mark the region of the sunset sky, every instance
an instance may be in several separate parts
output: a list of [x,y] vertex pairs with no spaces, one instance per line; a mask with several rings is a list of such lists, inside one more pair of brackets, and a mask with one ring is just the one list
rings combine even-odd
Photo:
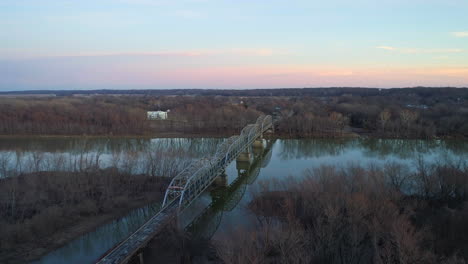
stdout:
[[322,1],[264,0],[0,0],[0,90],[50,89],[232,88],[324,87],[335,86],[386,87],[443,86],[468,87],[468,0],[333,0]]

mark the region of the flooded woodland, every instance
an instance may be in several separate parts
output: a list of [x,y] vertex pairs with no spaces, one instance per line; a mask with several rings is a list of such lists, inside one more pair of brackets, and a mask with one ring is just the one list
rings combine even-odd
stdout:
[[[371,263],[376,258],[427,258],[425,263],[432,261],[448,261],[466,256],[466,229],[462,223],[466,220],[467,169],[468,143],[462,140],[356,139],[265,139],[262,150],[252,149],[252,160],[246,163],[234,162],[227,167],[223,179],[214,183],[180,218],[186,231],[178,237],[176,232],[170,232],[174,243],[186,240],[182,245],[205,245],[203,250],[168,245],[185,254],[173,254],[160,243],[155,243],[146,249],[145,258],[173,262],[185,258],[203,262],[210,260],[228,263],[245,263],[248,259],[257,258],[261,261],[285,262],[292,243],[301,261],[317,260],[335,263],[339,252],[347,263]],[[2,259],[13,263],[36,259],[36,263],[91,263],[137,228],[157,211],[170,178],[179,172],[192,160],[211,155],[223,138],[52,138],[34,138],[21,137],[0,140],[2,204]],[[380,245],[378,240],[388,237],[394,243],[403,243],[402,248],[414,247],[411,251],[403,252],[389,242]],[[15,253],[13,247],[31,250],[30,255]],[[74,230],[73,237],[63,238],[75,226],[83,225],[82,230]],[[234,250],[244,254],[229,255]],[[414,255],[415,249],[422,255]],[[311,253],[309,247],[317,248]],[[446,226],[447,221],[454,225]]]

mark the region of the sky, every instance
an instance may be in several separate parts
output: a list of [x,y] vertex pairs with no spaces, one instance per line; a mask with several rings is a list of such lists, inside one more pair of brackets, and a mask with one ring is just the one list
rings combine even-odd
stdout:
[[468,87],[468,0],[254,0],[0,0],[0,90],[65,89],[156,89],[183,88],[236,89],[304,87],[390,87],[441,86]]

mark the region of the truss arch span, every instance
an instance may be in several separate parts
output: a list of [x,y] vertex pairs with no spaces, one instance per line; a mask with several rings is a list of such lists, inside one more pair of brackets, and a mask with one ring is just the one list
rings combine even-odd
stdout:
[[244,127],[239,136],[232,136],[219,145],[215,153],[212,157],[200,159],[191,163],[190,165],[175,177],[174,177],[166,191],[162,207],[163,208],[178,198],[178,203],[179,211],[190,205],[191,202],[195,199],[213,182],[216,177],[222,173],[225,169],[241,152],[252,144],[257,138],[262,136],[264,132],[272,128],[273,124],[271,116],[262,116],[258,117],[254,124],[250,124]]

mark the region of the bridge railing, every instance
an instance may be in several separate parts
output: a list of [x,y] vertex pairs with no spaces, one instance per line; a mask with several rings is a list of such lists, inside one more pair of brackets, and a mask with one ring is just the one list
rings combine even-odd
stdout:
[[174,178],[166,191],[161,211],[156,214],[135,232],[100,259],[98,263],[106,264],[111,263],[125,263],[142,248],[168,220],[187,206],[211,184],[214,180],[225,168],[231,162],[260,135],[273,126],[272,120],[271,116],[262,116],[258,118],[256,123],[249,125],[244,128],[239,136],[234,136],[229,138],[220,144],[214,156],[210,158],[205,158],[194,161]]
[[185,169],[175,177],[174,177],[166,191],[162,207],[164,207],[176,199],[178,199],[179,209],[180,210],[186,207],[208,187],[220,173],[222,173],[227,165],[233,161],[237,156],[257,138],[273,126],[272,117],[268,116],[261,116],[257,119],[255,124],[250,124],[244,127],[239,136],[232,136],[219,145],[214,156],[197,160],[193,162]]

